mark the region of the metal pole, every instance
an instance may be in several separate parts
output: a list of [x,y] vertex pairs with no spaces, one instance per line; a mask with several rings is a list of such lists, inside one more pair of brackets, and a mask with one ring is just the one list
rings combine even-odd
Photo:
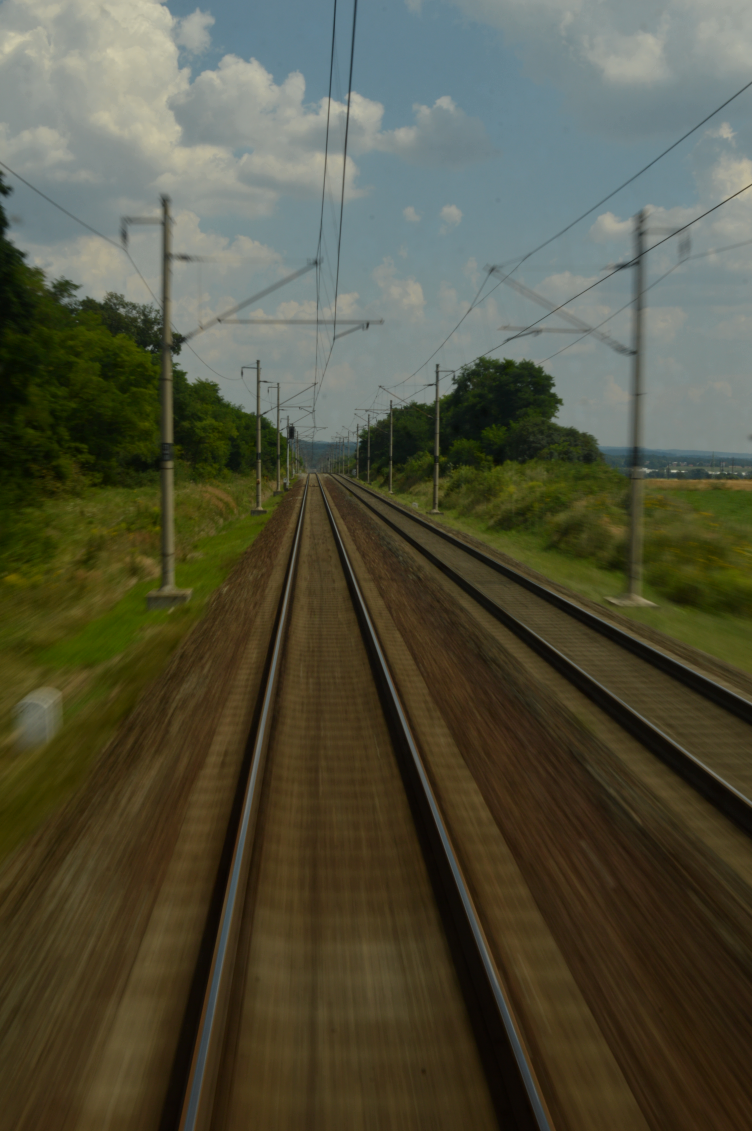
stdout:
[[290,481],[290,448],[289,425],[289,414],[286,418],[286,488],[289,489]]
[[356,424],[356,479],[359,480],[359,424]]
[[371,441],[370,432],[370,412],[367,415],[367,484],[370,484],[370,439]]
[[439,404],[439,363],[436,364],[435,388],[435,432],[434,455],[433,496],[433,507],[431,513],[436,514],[441,513],[438,506],[439,496],[439,454],[440,450],[439,443],[440,424],[439,415],[440,411]]
[[389,494],[393,493],[392,485],[393,469],[393,403],[390,399],[390,427],[389,450]]
[[643,393],[642,370],[642,332],[644,277],[644,233],[646,213],[643,208],[635,218],[634,247],[635,262],[634,267],[633,376],[632,401],[632,449],[630,495],[630,520],[628,574],[628,596],[635,603],[642,604],[642,549],[643,491],[641,450],[642,446],[642,399]]
[[280,445],[281,441],[280,432],[280,384],[278,381],[277,386],[277,410],[276,421],[277,439],[276,462],[276,486],[275,495],[279,495],[283,492],[281,491],[280,470]]
[[175,589],[174,499],[174,456],[171,291],[172,234],[169,197],[164,194],[161,198],[163,213],[162,219],[163,235],[163,287],[162,300],[163,318],[161,352],[160,401],[160,429],[161,433],[160,472],[162,516],[161,539],[162,561],[161,588],[150,592],[147,596],[147,608],[163,608],[186,602],[190,598],[192,591]]
[[257,375],[256,434],[256,505],[251,513],[255,515],[265,514],[266,512],[261,505],[261,480],[262,470],[261,447],[261,421],[260,398],[260,386],[261,382],[260,373],[260,362],[258,359],[256,363]]

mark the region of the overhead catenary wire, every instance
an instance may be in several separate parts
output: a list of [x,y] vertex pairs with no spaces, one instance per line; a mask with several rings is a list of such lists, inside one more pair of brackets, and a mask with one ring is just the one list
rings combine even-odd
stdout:
[[[532,329],[546,319],[583,295],[594,289],[625,268],[632,266],[632,260],[619,265],[606,275],[586,287],[557,306],[528,326],[521,332],[505,340],[492,348],[492,352]],[[645,255],[661,246],[669,240],[687,230],[692,226],[740,196],[752,187],[752,181],[687,223],[673,230],[644,251]]]
[[[522,264],[569,231],[628,186],[633,183],[740,96],[752,87],[752,80],[750,80],[685,133],[635,173],[561,229],[525,254],[506,261],[501,267],[510,267],[510,275],[516,271]],[[472,311],[489,297],[503,283],[502,278],[480,299],[480,295],[492,272],[488,271],[478,292],[466,312],[436,350],[408,377],[393,387],[398,387],[415,376],[429,363],[449,340]]]
[[[162,308],[161,300],[155,294],[130,253],[122,244],[107,236],[71,212],[39,189],[1,160],[0,165],[30,189],[51,205],[96,236],[109,244],[126,256],[157,307],[161,312]],[[230,378],[216,370],[204,360],[188,342],[183,342],[194,355],[200,363],[217,376],[226,381],[238,380],[236,378]],[[177,333],[176,329],[173,325],[173,331]]]
[[336,267],[333,317],[334,319],[333,334],[328,356],[314,398],[314,406],[318,397],[332,355],[336,333],[336,324],[341,253],[347,164],[347,156],[352,95],[352,85],[357,18],[358,0],[353,0],[353,12],[348,87],[343,154],[343,162],[340,201],[340,209]]
[[332,91],[336,37],[337,0],[334,0],[328,93],[324,162],[319,232],[316,257],[319,262],[316,274],[316,318],[317,322],[315,348],[315,380],[318,381],[319,341],[319,328],[320,302],[323,229],[328,161]]
[[[570,297],[529,325],[522,331],[483,351],[464,365],[469,366],[512,341],[522,337],[546,319],[585,294],[591,291],[626,268],[632,265],[631,260],[619,265],[604,276]],[[685,224],[675,229],[644,250],[645,255],[661,246],[671,239],[692,227],[700,221],[718,210],[752,188],[752,181]],[[743,241],[737,245],[730,245],[724,249],[715,249],[686,258],[700,258],[724,250],[733,250],[752,241]],[[632,300],[591,329],[596,329],[632,305]],[[579,338],[569,343],[545,360],[547,361],[575,345],[583,338]],[[675,264],[672,268],[649,286],[645,291],[650,289],[674,271],[681,264]],[[384,387],[390,392],[416,375],[412,373],[411,378],[405,379],[394,386]],[[374,403],[379,394],[374,395]],[[590,331],[581,337],[589,336]]]
[[[641,293],[645,294],[663,281],[677,269],[688,262],[735,250],[752,244],[752,239],[687,255],[647,286]],[[541,361],[540,364],[545,364],[560,354],[573,347],[589,335],[591,330],[572,341],[568,343]],[[610,314],[594,327],[593,330],[598,329],[631,306],[634,300],[631,298],[628,302]]]

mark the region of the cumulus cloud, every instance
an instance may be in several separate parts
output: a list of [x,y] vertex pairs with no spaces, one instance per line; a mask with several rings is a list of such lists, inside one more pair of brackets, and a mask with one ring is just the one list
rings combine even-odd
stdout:
[[[213,16],[199,8],[179,21],[160,0],[113,0],[93,8],[90,0],[3,0],[0,28],[0,146],[19,170],[53,186],[72,183],[97,187],[97,199],[119,196],[119,211],[131,211],[161,191],[189,198],[202,212],[260,217],[272,212],[281,193],[306,198],[321,193],[327,102],[307,103],[304,75],[294,72],[279,82],[255,59],[245,60],[231,54],[195,75],[179,63],[180,47],[195,55],[207,49]],[[449,98],[439,99],[433,108],[416,106],[413,124],[391,131],[382,130],[383,105],[353,92],[346,191],[348,200],[359,194],[357,156],[376,151],[394,154],[407,162],[455,167],[489,152],[482,123],[467,117]],[[329,167],[333,178],[341,177],[341,160],[336,154],[347,108],[337,101],[332,105],[331,128],[335,144]],[[95,219],[87,199],[79,195],[76,202]]]
[[403,216],[406,221],[413,223],[420,223],[421,217],[417,212],[413,206],[407,206],[403,211]]
[[192,54],[200,54],[209,49],[211,38],[208,30],[215,22],[214,16],[207,12],[202,12],[198,7],[192,14],[177,21],[175,39],[178,45],[183,47]]
[[423,318],[425,299],[421,285],[414,277],[404,278],[399,276],[392,257],[385,257],[380,265],[373,270],[372,277],[380,289],[388,308],[399,316],[406,317],[415,323]]
[[452,0],[466,17],[500,30],[507,41],[515,42],[532,75],[560,87],[583,118],[614,133],[631,136],[680,127],[747,80],[752,44],[752,7],[735,0],[717,0],[711,5],[694,0],[637,0],[629,4],[616,0],[528,0]]
[[686,312],[679,307],[649,307],[647,313],[647,323],[648,329],[655,341],[663,345],[673,342],[679,330],[685,322],[687,317]]
[[472,162],[487,160],[497,154],[488,137],[482,122],[465,114],[448,95],[436,100],[433,107],[417,104],[413,106],[416,124],[381,133],[376,145],[379,149],[396,154],[412,164],[418,165],[457,168]]
[[639,84],[654,85],[668,78],[669,70],[664,53],[665,43],[665,33],[659,36],[642,30],[632,35],[625,35],[615,39],[598,35],[591,45],[584,44],[584,54],[599,71],[606,82],[619,86],[626,86]]
[[612,240],[623,240],[630,236],[634,229],[634,223],[632,219],[620,220],[610,211],[600,215],[590,229],[590,236],[597,242],[608,242]]
[[463,215],[462,211],[456,205],[446,205],[441,209],[440,216],[443,223],[439,233],[443,235],[456,226],[461,222]]

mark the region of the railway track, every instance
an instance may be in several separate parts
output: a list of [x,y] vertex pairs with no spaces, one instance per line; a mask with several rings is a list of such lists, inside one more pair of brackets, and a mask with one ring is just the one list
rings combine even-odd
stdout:
[[451,533],[366,486],[341,475],[334,477],[380,521],[386,524],[490,614],[550,664],[737,825],[752,837],[752,729],[752,702],[723,685],[540,584]]
[[240,787],[237,826],[200,1007],[185,1016],[184,1037],[172,1076],[182,1082],[165,1109],[161,1126],[189,1131],[249,1126],[328,1128],[366,1126],[504,1128],[508,1131],[545,1131],[551,1126],[543,1099],[452,844],[329,503],[317,477],[310,476],[305,486],[250,750],[248,773]]

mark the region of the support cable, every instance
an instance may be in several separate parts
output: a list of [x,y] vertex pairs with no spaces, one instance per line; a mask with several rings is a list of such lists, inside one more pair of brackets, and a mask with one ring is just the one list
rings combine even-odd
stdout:
[[[503,266],[510,266],[508,277],[512,274],[527,260],[566,233],[635,181],[740,96],[752,87],[752,80],[743,86],[669,146],[634,174],[560,230],[527,253],[508,261]],[[411,379],[426,366],[453,335],[471,311],[487,299],[501,284],[501,279],[482,299],[478,298],[490,275],[490,271],[473,302],[457,324],[450,332],[438,348],[406,379],[401,384]]]
[[320,309],[321,268],[324,212],[327,174],[333,75],[336,37],[337,0],[334,0],[332,34],[327,111],[324,163],[320,217],[320,222],[316,257],[319,262],[316,275],[316,315],[317,323],[315,349],[315,382],[318,378],[319,340],[318,324]]
[[333,318],[334,322],[332,341],[322,375],[314,399],[314,406],[330,361],[336,335],[336,326],[341,249],[343,225],[345,187],[346,183],[347,155],[351,106],[353,72],[358,0],[353,0],[353,14],[350,58],[345,133],[343,151],[343,162],[340,207],[339,230],[338,235]]

